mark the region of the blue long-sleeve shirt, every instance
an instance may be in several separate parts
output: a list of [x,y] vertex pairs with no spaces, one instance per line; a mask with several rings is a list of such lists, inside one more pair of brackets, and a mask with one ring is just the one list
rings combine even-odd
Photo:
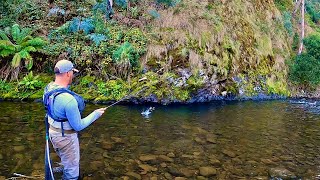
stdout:
[[[70,130],[72,129],[76,131],[80,131],[89,126],[89,125],[100,117],[100,113],[94,111],[86,117],[82,119],[81,120],[81,115],[79,110],[77,101],[71,94],[67,93],[62,93],[55,97],[55,98],[53,110],[55,115],[56,116],[63,119],[67,119],[69,121],[63,122],[63,128],[66,130]],[[61,122],[54,121],[51,117],[48,117],[48,123],[52,126],[56,128],[61,128]],[[45,93],[52,90],[59,88],[61,88],[62,87],[58,85],[52,82],[53,83],[48,84]]]

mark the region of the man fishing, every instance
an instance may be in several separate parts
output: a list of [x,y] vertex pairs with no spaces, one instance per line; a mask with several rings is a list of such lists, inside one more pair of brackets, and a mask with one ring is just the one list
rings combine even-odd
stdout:
[[[82,130],[87,127],[101,116],[107,108],[97,109],[81,120],[81,113],[84,109],[85,105],[82,97],[70,90],[68,88],[73,79],[74,73],[79,71],[74,68],[73,62],[67,60],[59,60],[54,67],[55,81],[48,84],[45,89],[43,100],[47,112],[46,116],[47,126],[47,134],[46,138],[47,140],[46,155],[46,179],[54,179],[49,155],[48,136],[53,146],[53,147],[60,158],[63,166],[63,179],[79,179],[79,170],[80,152],[79,141],[77,132]],[[48,173],[47,168],[51,168]]]

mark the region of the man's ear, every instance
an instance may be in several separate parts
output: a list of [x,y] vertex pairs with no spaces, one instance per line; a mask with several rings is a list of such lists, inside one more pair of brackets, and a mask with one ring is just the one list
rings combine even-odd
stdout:
[[70,75],[70,71],[69,71],[67,72],[66,73],[67,77],[68,77],[72,76]]

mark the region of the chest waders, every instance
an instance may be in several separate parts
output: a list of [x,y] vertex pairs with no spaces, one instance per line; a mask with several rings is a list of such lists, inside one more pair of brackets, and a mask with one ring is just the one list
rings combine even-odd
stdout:
[[43,97],[43,103],[45,107],[46,113],[45,119],[46,135],[45,157],[45,180],[54,180],[54,174],[52,168],[50,157],[49,138],[49,128],[48,117],[52,118],[54,121],[62,123],[61,124],[61,128],[62,136],[64,136],[63,122],[69,121],[68,120],[64,118],[60,118],[54,114],[54,103],[56,96],[57,96],[62,93],[68,93],[72,95],[77,100],[78,104],[78,108],[81,113],[84,110],[85,106],[84,99],[79,95],[65,88],[59,88],[45,93]]

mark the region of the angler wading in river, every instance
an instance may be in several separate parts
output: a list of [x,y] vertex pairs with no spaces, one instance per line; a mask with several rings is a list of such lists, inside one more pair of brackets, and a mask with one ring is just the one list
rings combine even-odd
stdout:
[[67,60],[61,60],[56,63],[54,70],[55,74],[55,81],[48,84],[45,89],[43,99],[46,111],[46,140],[45,163],[45,178],[48,179],[55,179],[54,178],[49,155],[49,138],[53,146],[53,147],[60,158],[63,166],[63,179],[78,179],[79,177],[80,151],[78,135],[78,131],[80,131],[87,127],[101,116],[107,108],[97,109],[90,114],[86,118],[81,118],[81,113],[86,106],[82,97],[68,89],[73,79],[74,73],[79,72],[74,67],[72,62]]

